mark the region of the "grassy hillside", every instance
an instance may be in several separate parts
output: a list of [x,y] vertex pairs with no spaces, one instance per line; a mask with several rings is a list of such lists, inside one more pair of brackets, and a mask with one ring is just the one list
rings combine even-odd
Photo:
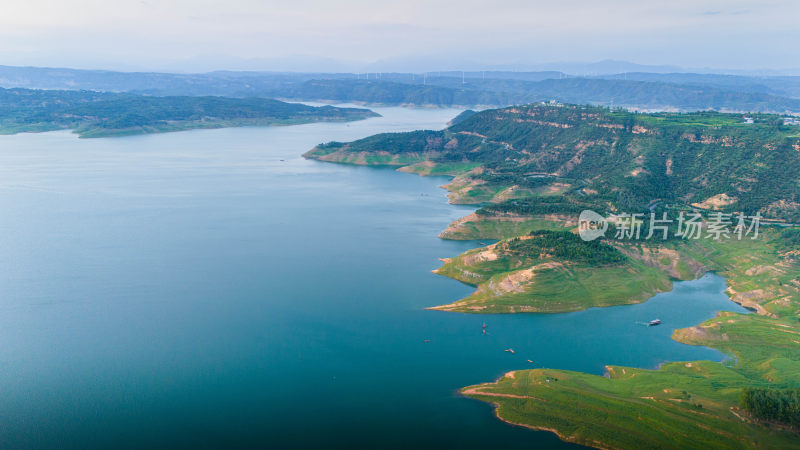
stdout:
[[669,290],[671,286],[668,275],[625,255],[617,249],[600,241],[586,242],[570,231],[554,231],[544,230],[498,242],[487,247],[469,251],[455,258],[449,259],[435,272],[477,286],[477,290],[467,298],[451,304],[431,308],[439,310],[478,313],[519,312],[567,312],[599,306],[608,306],[641,302],[660,292]]

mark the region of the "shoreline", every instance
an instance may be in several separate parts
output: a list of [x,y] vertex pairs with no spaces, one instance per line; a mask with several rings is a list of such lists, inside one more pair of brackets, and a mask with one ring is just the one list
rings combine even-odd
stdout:
[[49,122],[15,125],[0,125],[0,136],[27,133],[39,133],[55,131],[70,131],[82,139],[107,138],[168,133],[194,130],[232,128],[257,127],[268,127],[302,125],[313,123],[330,122],[334,123],[353,122],[381,116],[370,109],[360,114],[355,114],[351,117],[301,117],[285,119],[258,118],[248,119],[188,120],[165,121],[165,123],[123,128],[106,128],[90,125],[83,125],[79,122],[68,124],[60,124]]

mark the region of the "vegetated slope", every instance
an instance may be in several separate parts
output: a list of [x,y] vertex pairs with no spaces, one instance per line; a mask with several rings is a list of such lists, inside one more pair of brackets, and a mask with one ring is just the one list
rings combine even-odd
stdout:
[[[666,274],[625,255],[620,250],[600,241],[585,242],[573,232],[541,230],[467,252],[455,258],[447,259],[437,273],[478,287],[471,296],[457,302],[432,308],[438,310],[480,313],[521,312],[563,312],[581,310],[592,307],[637,303],[646,300],[656,293],[668,290],[672,286]],[[618,279],[626,279],[628,283],[620,284]]]
[[461,122],[465,120],[473,115],[477,113],[478,112],[470,109],[468,109],[463,111],[455,117],[448,122],[448,126],[452,126],[453,125]]
[[[510,187],[533,190],[558,182],[571,187],[564,194],[566,198],[576,198],[605,211],[643,212],[654,200],[675,205],[701,204],[727,211],[759,212],[766,217],[800,221],[800,141],[797,127],[782,126],[782,118],[772,115],[755,115],[756,124],[744,124],[740,115],[709,112],[683,114],[673,113],[641,114],[592,106],[530,104],[522,106],[482,111],[442,131],[381,134],[350,143],[328,143],[313,149],[306,156],[327,160],[345,160],[359,154],[361,159],[379,154],[399,165],[428,161],[439,164],[473,164],[481,167],[468,175],[472,190],[495,186],[494,192]],[[476,203],[487,199],[477,196]]]
[[11,133],[23,131],[42,131],[58,129],[75,129],[83,137],[91,137],[173,131],[194,128],[210,128],[228,126],[285,124],[324,121],[356,120],[377,115],[369,110],[356,108],[316,107],[260,98],[188,97],[156,97],[127,94],[101,93],[90,91],[58,91],[15,89],[0,89],[0,132]]

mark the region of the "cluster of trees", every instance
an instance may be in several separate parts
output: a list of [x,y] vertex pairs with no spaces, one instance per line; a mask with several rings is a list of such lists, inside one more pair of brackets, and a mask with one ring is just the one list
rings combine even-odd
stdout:
[[590,203],[586,202],[582,202],[575,198],[560,196],[542,196],[517,199],[513,199],[498,203],[485,205],[475,212],[479,215],[492,215],[506,213],[510,213],[520,215],[537,215],[561,213],[566,214],[578,214],[585,209],[592,207]]
[[532,189],[539,187],[550,185],[556,181],[553,177],[547,176],[533,175],[510,172],[482,172],[473,177],[484,180],[488,183],[496,185],[509,186],[515,185],[520,187]]
[[536,256],[543,255],[580,264],[597,266],[620,264],[627,259],[619,250],[598,240],[586,242],[573,233],[566,231],[535,231],[523,239],[515,238],[508,241],[506,251],[512,255],[523,256]]
[[792,249],[796,249],[800,248],[800,228],[787,228],[782,230],[778,238],[782,247]]
[[[410,153],[424,154],[431,153],[431,157],[438,161],[451,161],[447,156],[455,149],[461,147],[468,147],[480,145],[481,140],[479,137],[463,134],[455,134],[444,131],[419,130],[402,133],[381,133],[351,142],[346,144],[347,150],[354,152],[384,152],[388,152],[393,154]],[[339,143],[327,143],[326,148],[334,148],[330,145],[339,145]]]
[[784,423],[795,426],[800,425],[800,389],[790,389],[784,390],[753,388],[745,388],[742,393],[740,401],[744,409],[757,418],[764,420]]
[[443,133],[438,131],[421,130],[403,133],[384,133],[371,136],[353,142],[348,145],[348,150],[356,152],[363,151],[384,151],[395,154],[402,153],[422,153],[444,151]]

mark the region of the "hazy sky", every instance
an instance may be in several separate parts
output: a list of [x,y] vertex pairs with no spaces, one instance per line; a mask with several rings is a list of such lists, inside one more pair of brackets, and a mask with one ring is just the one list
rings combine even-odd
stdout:
[[443,1],[279,0],[1,0],[0,5],[0,64],[80,67],[85,68],[197,70],[232,69],[325,69],[431,70],[489,65],[502,65],[522,69],[549,62],[615,59],[647,64],[744,69],[775,69],[800,67],[800,0],[607,0]]

